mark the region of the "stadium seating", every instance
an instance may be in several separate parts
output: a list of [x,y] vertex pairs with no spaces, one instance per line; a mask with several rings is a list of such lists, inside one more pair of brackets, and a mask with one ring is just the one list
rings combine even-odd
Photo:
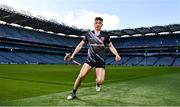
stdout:
[[175,66],[180,66],[180,57],[179,57],[177,58],[176,58],[174,63],[172,64]]
[[154,56],[152,57],[145,57],[144,60],[139,63],[139,65],[147,65],[152,66],[158,59],[158,57]]
[[180,37],[177,35],[164,35],[166,36],[158,37],[154,36],[144,37],[137,37],[121,38],[117,38],[113,40],[115,46],[119,48],[125,48],[140,47],[149,47],[164,46],[174,46],[178,45],[176,41],[180,41]]
[[30,30],[25,29],[21,28],[18,28],[7,25],[0,25],[0,37],[3,37],[11,39],[26,41],[39,43],[52,44],[56,45],[67,46],[72,47],[76,45],[80,42],[81,38],[75,38],[65,37],[61,37],[56,35],[52,35],[47,33],[41,32]]
[[155,65],[166,66],[170,66],[173,60],[173,57],[169,56],[162,56],[156,63]]
[[63,60],[64,57],[61,55],[46,54],[42,53],[35,53],[19,52],[14,52],[8,51],[10,52],[4,51],[0,51],[0,63],[3,64],[42,64],[46,63],[53,64],[59,63],[63,64],[68,63]]
[[[68,52],[72,52],[76,46],[83,38],[77,37],[78,38],[57,35],[38,31],[25,29],[21,27],[16,27],[9,25],[0,24],[0,63],[3,64],[60,64],[68,64],[63,59],[64,55]],[[150,36],[131,37],[117,38],[113,38],[111,39],[114,45],[121,54],[122,59],[118,62],[114,61],[114,57],[112,54],[108,53],[106,61],[106,64],[112,65],[135,66],[139,65],[144,66],[148,65],[149,66],[180,66],[180,61],[178,47],[179,47],[180,35],[178,34],[171,34],[167,35],[158,36],[160,35]],[[81,52],[76,56],[76,60],[80,62],[80,63],[84,63],[86,58],[87,52],[87,47],[85,46]]]

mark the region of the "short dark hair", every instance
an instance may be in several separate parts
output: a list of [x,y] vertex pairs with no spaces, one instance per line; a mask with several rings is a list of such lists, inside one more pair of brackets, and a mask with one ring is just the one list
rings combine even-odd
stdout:
[[98,20],[102,21],[103,23],[103,18],[99,17],[97,17],[96,16],[95,21]]

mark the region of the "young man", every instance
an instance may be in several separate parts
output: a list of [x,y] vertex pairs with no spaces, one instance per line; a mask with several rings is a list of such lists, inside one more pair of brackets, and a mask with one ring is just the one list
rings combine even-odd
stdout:
[[110,42],[110,37],[106,34],[101,31],[101,27],[103,26],[103,20],[101,17],[97,17],[95,18],[94,27],[94,31],[88,31],[84,38],[77,46],[71,56],[71,59],[74,59],[74,57],[81,49],[85,43],[87,43],[89,47],[88,52],[87,60],[86,61],[83,65],[77,78],[74,84],[74,85],[73,89],[72,94],[67,97],[68,100],[75,99],[76,97],[76,92],[82,81],[85,77],[91,68],[95,67],[96,69],[96,91],[100,91],[101,89],[101,85],[103,84],[105,77],[105,61],[106,47],[109,47],[110,51],[115,55],[115,60],[118,61],[121,59],[121,58],[114,47],[111,41]]

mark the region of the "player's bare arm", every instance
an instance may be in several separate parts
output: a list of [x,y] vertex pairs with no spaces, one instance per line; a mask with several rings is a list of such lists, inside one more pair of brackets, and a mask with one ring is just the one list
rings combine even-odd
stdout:
[[121,58],[118,53],[114,46],[113,45],[111,41],[109,44],[109,48],[111,52],[115,55],[115,59],[116,61],[120,61],[121,59]]
[[74,59],[74,56],[80,51],[84,44],[84,43],[83,39],[77,46],[71,56],[71,59]]

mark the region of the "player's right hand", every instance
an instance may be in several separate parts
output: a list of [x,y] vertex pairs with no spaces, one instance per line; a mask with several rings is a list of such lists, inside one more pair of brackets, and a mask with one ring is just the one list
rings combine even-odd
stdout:
[[72,54],[70,53],[66,53],[65,57],[64,58],[65,61],[72,61],[73,59]]
[[69,61],[71,61],[75,58],[73,56],[70,56]]

